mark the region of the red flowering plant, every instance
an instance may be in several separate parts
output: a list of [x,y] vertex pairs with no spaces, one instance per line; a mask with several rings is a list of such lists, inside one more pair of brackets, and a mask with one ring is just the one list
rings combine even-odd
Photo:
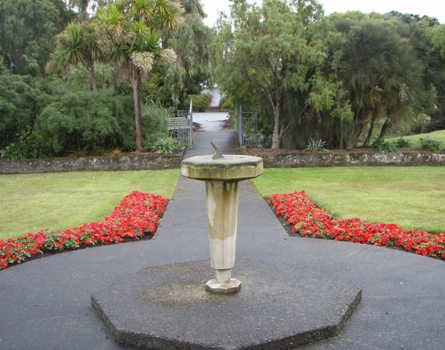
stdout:
[[293,231],[303,236],[309,236],[337,240],[372,244],[378,246],[393,246],[403,248],[407,251],[411,251],[422,255],[445,259],[445,233],[433,234],[417,229],[405,229],[400,227],[395,224],[373,223],[362,221],[358,218],[346,219],[336,219],[324,209],[320,207],[308,197],[304,191],[285,194],[274,194],[268,198],[275,211],[276,215],[286,220],[287,224],[291,226]]
[[145,193],[134,191],[125,197],[109,216],[105,217],[102,221],[85,224],[79,227],[56,231],[42,230],[38,232],[4,240],[0,240],[0,269],[5,269],[9,264],[19,263],[32,256],[45,251],[69,249],[76,249],[84,246],[100,244],[120,243],[129,238],[138,239],[147,235],[153,235],[156,231],[163,213],[168,203],[167,199],[159,195]]

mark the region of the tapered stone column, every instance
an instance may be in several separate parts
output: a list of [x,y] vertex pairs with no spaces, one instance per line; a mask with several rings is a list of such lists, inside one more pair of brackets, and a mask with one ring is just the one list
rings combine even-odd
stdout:
[[216,278],[208,281],[206,285],[206,290],[214,293],[227,294],[238,292],[241,287],[241,281],[231,277],[232,269],[235,265],[238,209],[238,181],[253,178],[262,174],[263,168],[262,159],[258,157],[229,155],[221,156],[215,159],[210,156],[201,156],[185,159],[182,163],[181,174],[186,177],[205,181],[209,232],[211,265],[216,271]]
[[241,282],[231,277],[231,271],[235,264],[237,228],[238,208],[238,181],[206,181],[206,191],[210,248],[211,265],[216,271],[216,279],[210,280],[207,284],[207,289],[213,291],[216,289],[230,291],[234,288],[237,292],[241,286]]

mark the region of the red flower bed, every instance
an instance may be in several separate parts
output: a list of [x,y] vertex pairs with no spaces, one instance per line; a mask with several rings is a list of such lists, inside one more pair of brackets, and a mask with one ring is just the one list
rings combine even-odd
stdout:
[[15,238],[9,238],[5,240],[0,240],[0,269],[4,269],[10,264],[19,263],[27,258],[47,250],[76,249],[84,245],[120,243],[126,238],[133,238],[137,239],[147,234],[154,234],[157,229],[160,219],[169,201],[162,196],[134,191],[123,199],[110,215],[106,217],[100,222],[94,222],[70,229],[54,231],[42,230],[35,233],[31,233]]
[[292,228],[294,232],[306,236],[310,236],[337,240],[372,244],[379,246],[393,246],[400,247],[418,254],[445,259],[445,233],[435,234],[431,234],[421,230],[413,229],[406,229],[399,227],[395,224],[385,224],[364,222],[357,218],[340,220],[335,218],[307,197],[305,191],[286,194],[274,194],[268,199],[275,209],[277,216],[285,219]]

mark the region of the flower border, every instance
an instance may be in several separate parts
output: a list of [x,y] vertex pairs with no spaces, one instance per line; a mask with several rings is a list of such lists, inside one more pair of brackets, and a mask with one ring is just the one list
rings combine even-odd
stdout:
[[275,210],[277,217],[283,218],[292,228],[293,232],[297,233],[304,237],[309,236],[320,238],[331,239],[338,241],[342,241],[357,242],[365,244],[372,244],[378,246],[390,246],[403,248],[407,251],[436,258],[445,259],[445,233],[433,234],[417,229],[405,229],[398,226],[396,224],[374,223],[363,221],[357,218],[345,219],[337,219],[330,215],[328,211],[320,207],[308,197],[304,191],[285,194],[274,194],[269,197],[269,201]]
[[109,216],[105,217],[102,221],[85,224],[79,227],[56,231],[44,230],[5,240],[0,240],[0,270],[6,268],[10,265],[19,263],[32,256],[46,251],[71,250],[98,244],[120,243],[129,238],[138,239],[147,235],[154,235],[168,203],[168,199],[158,195],[134,191],[125,197]]

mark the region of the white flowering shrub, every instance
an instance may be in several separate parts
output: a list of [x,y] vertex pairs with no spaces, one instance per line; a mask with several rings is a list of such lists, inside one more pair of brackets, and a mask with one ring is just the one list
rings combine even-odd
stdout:
[[163,63],[170,64],[176,62],[177,58],[177,56],[173,49],[165,49],[161,52],[160,57],[161,55],[161,60]]
[[145,73],[149,73],[152,69],[154,57],[154,53],[150,52],[133,52],[131,56],[131,59],[134,65],[138,68]]

